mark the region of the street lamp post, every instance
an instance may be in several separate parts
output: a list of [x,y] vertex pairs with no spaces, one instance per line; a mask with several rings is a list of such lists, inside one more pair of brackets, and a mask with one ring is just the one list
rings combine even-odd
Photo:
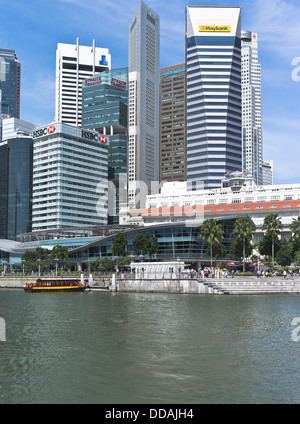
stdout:
[[40,278],[40,263],[41,259],[39,257],[37,261],[38,261],[38,275]]
[[55,258],[55,274],[57,278],[57,268],[59,259]]

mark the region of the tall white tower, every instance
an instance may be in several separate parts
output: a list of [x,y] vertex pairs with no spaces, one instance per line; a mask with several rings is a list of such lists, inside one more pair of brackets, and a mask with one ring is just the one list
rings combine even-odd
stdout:
[[128,147],[128,202],[131,207],[142,208],[145,204],[146,195],[151,193],[151,182],[159,181],[159,101],[160,95],[159,91],[160,75],[160,17],[141,0],[129,26],[129,76],[128,115],[128,132],[129,136]]
[[261,67],[258,61],[258,34],[247,31],[241,31],[242,49],[242,122],[243,144],[243,171],[251,174],[258,185],[262,185],[262,111],[261,88]]
[[78,37],[75,45],[58,43],[56,54],[56,90],[55,113],[55,121],[70,124],[76,126],[81,126],[82,114],[82,82],[86,79],[98,73],[111,68],[111,56],[108,49],[95,47],[95,40],[93,40],[92,46],[80,46]]

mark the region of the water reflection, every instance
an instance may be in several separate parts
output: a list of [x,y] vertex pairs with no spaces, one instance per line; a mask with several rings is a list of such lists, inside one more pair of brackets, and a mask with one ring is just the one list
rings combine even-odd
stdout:
[[1,362],[0,393],[0,403],[175,403],[298,403],[300,399],[299,360],[300,344],[292,341],[292,319],[300,314],[299,295],[249,296],[230,296],[122,293],[88,293],[26,294],[19,290],[0,290],[0,314],[6,321],[7,329],[6,342],[0,343]]

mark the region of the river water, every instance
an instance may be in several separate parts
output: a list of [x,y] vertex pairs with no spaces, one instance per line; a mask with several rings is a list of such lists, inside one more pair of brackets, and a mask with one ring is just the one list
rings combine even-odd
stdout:
[[6,327],[6,341],[0,341],[0,403],[21,404],[25,403],[120,404],[233,404],[300,403],[300,341],[293,341],[292,333],[295,328],[292,324],[293,319],[300,316],[300,295],[221,296],[215,295],[136,293],[39,293],[32,294],[16,289],[0,289],[0,317],[4,318]]

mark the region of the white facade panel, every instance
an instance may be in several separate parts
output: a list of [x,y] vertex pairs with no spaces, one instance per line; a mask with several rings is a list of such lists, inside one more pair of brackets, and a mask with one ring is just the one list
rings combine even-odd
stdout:
[[80,46],[78,37],[75,45],[58,43],[56,54],[56,89],[55,112],[55,122],[62,122],[76,126],[81,126],[82,114],[82,84],[84,80],[98,73],[111,68],[111,56],[107,48],[100,48],[95,46],[95,39],[91,46]]
[[129,54],[128,58],[129,68],[128,124],[129,141],[128,146],[128,202],[142,206],[145,202],[145,196],[151,192],[151,182],[159,180],[159,94],[160,72],[160,17],[141,0],[129,26]]

